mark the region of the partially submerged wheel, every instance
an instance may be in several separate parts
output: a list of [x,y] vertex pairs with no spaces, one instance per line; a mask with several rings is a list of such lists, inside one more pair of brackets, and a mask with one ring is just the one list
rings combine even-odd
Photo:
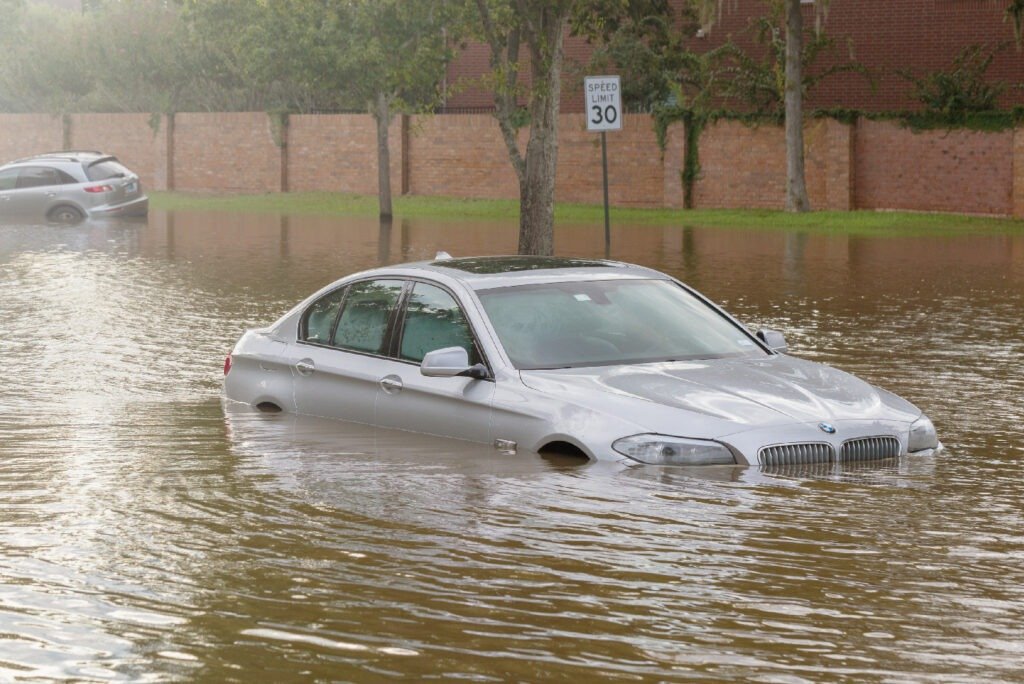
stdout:
[[68,224],[80,222],[84,219],[84,215],[78,208],[71,206],[63,205],[55,208],[50,211],[48,215],[49,220],[55,222]]

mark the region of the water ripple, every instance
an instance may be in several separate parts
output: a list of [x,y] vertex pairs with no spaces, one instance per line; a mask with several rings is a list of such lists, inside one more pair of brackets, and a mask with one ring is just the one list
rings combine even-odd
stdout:
[[[1019,506],[1024,338],[1024,249],[1019,236],[877,239],[633,226],[615,257],[670,270],[728,306],[743,322],[783,329],[795,354],[840,367],[899,392],[929,410],[950,450],[939,458],[779,469],[658,469],[570,463],[327,421],[224,411],[219,400],[220,362],[241,330],[273,319],[310,291],[346,272],[462,244],[480,253],[509,249],[509,228],[408,222],[385,232],[374,223],[330,219],[156,214],[147,225],[0,226],[0,363],[5,375],[0,397],[0,679],[15,681],[371,681],[449,679],[484,681],[1019,681],[1024,636],[1024,516]],[[597,256],[593,228],[567,227],[559,237],[559,252]]]

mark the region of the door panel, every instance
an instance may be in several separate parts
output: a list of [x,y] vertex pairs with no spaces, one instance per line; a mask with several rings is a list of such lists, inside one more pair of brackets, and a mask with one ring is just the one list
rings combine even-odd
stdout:
[[16,168],[0,171],[0,216],[12,215],[11,207],[12,195],[17,182],[18,172],[18,168]]
[[26,217],[35,217],[40,218],[44,217],[51,198],[47,193],[53,193],[54,188],[35,187],[37,188],[17,189],[4,193],[5,197],[6,212],[13,216]]
[[464,313],[453,295],[441,287],[423,282],[415,282],[407,296],[397,332],[400,338],[395,347],[402,361],[394,360],[377,399],[376,422],[382,426],[480,442],[492,442],[490,421],[491,403],[495,387],[493,382],[463,377],[425,377],[420,371],[419,364],[427,352],[458,345],[467,350],[470,365],[480,363],[481,357]]
[[10,212],[14,215],[22,216],[43,217],[51,203],[61,189],[58,173],[53,169],[45,167],[22,167],[19,173],[16,189],[6,194],[10,197],[8,203]]
[[369,424],[374,424],[374,404],[379,388],[379,380],[388,372],[387,360],[329,348],[307,345],[291,345],[290,358],[294,380],[296,409],[298,413]]
[[380,426],[486,443],[493,441],[490,422],[491,406],[495,385],[492,381],[460,377],[448,378],[427,377],[422,375],[418,365],[393,361],[386,376],[397,377],[401,383],[401,390],[381,390],[377,396],[376,421]]
[[[343,289],[330,293],[310,306],[303,318],[306,337],[310,344],[295,343],[291,350],[291,361],[295,382],[295,402],[299,413],[370,424],[374,423],[374,405],[380,381],[389,371],[391,361],[384,358],[395,309],[405,286],[404,280],[382,279],[356,282]],[[341,306],[336,329],[331,331],[335,309]]]

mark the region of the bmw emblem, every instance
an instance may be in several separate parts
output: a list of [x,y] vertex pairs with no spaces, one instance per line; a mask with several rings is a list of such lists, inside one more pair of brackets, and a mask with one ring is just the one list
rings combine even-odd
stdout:
[[827,434],[835,434],[836,430],[835,426],[829,423],[823,422],[818,424],[819,429],[820,429]]

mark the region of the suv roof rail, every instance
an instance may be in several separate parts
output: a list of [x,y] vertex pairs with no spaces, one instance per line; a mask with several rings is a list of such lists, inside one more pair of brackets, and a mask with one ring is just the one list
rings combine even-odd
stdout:
[[14,163],[49,157],[71,157],[79,155],[111,156],[100,151],[94,150],[62,150],[60,151],[55,151],[40,153],[14,160]]

